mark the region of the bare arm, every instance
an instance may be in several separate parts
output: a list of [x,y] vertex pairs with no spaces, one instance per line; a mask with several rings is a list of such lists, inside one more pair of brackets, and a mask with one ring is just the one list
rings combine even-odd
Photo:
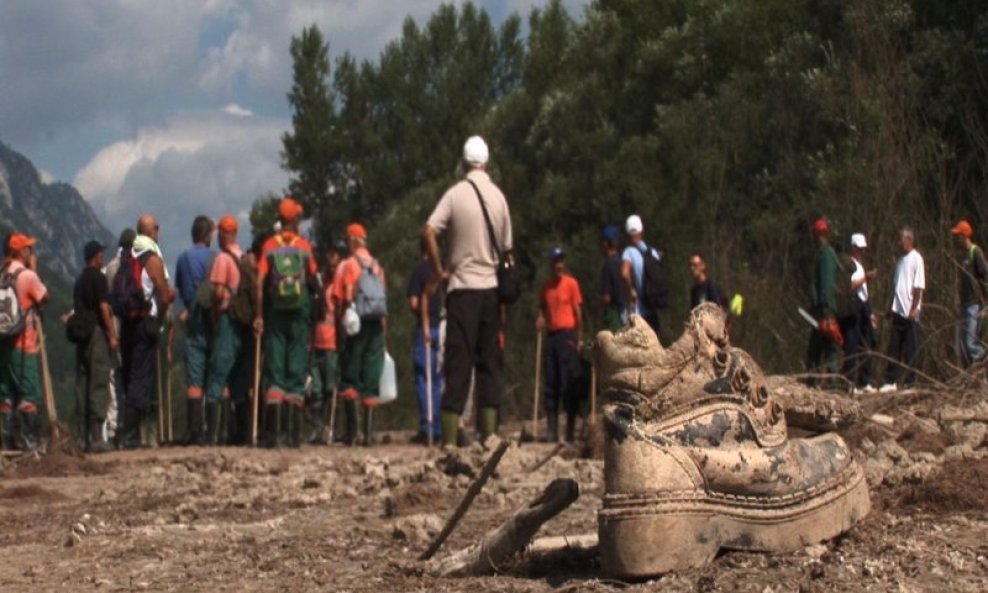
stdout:
[[433,278],[435,282],[443,273],[443,269],[435,230],[427,224],[422,227],[421,235],[426,243],[426,249],[433,273]]
[[146,269],[154,287],[154,294],[158,302],[161,309],[159,315],[164,318],[171,303],[172,297],[167,282],[164,271],[164,264],[160,257],[154,255],[147,260]]
[[912,301],[911,308],[908,314],[909,319],[915,320],[917,316],[919,307],[924,290],[921,288],[914,288],[912,294]]
[[114,353],[118,348],[118,340],[116,334],[111,308],[108,302],[101,302],[99,307],[101,320],[107,336],[110,350]]
[[633,286],[632,271],[633,273],[631,261],[622,261],[621,276],[623,282],[623,286],[627,300],[629,310],[633,310],[637,300],[637,296],[635,293]]

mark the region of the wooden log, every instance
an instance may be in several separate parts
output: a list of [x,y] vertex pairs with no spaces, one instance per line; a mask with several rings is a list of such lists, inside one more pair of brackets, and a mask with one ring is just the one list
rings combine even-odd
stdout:
[[430,567],[429,572],[444,577],[453,577],[476,576],[493,574],[511,557],[525,548],[542,525],[568,507],[579,497],[579,486],[573,479],[556,479],[548,485],[538,498],[525,507],[519,510],[501,526],[485,535],[480,542],[436,562]]
[[493,473],[509,446],[509,441],[503,440],[485,464],[480,474],[470,485],[466,493],[458,506],[439,534],[433,540],[428,547],[419,558],[420,561],[429,560],[436,552],[453,531],[485,484]]

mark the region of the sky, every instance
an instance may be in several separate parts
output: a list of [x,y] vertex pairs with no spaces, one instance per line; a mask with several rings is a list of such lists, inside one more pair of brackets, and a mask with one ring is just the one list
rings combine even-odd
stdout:
[[[444,2],[435,0],[0,0],[0,139],[35,162],[45,181],[60,180],[73,183],[115,236],[146,210],[157,214],[161,228],[161,243],[170,264],[188,244],[192,218],[201,212],[215,218],[230,211],[246,223],[251,203],[260,195],[285,188],[289,176],[280,167],[281,134],[291,126],[286,94],[291,84],[290,39],[304,27],[316,23],[329,41],[331,60],[347,50],[359,58],[375,59],[387,43],[400,35],[402,21],[409,15],[421,24]],[[514,11],[526,17],[532,8],[546,5],[549,0],[474,0],[499,24]],[[563,0],[572,15],[579,18],[589,0]]]

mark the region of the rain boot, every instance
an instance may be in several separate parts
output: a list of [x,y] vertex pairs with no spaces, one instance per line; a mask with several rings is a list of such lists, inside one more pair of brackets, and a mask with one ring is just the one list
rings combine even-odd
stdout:
[[250,434],[250,403],[246,401],[235,403],[234,411],[235,421],[233,424],[234,428],[231,443],[235,445],[245,445],[249,444]]
[[129,450],[139,448],[141,443],[140,438],[140,432],[141,412],[129,405],[125,405],[121,411],[121,424],[119,430],[119,445],[121,449]]
[[304,412],[301,406],[294,404],[288,404],[289,427],[288,436],[288,445],[292,448],[299,448],[301,445],[304,416]]
[[88,426],[89,442],[88,441],[86,452],[93,453],[102,453],[111,449],[104,439],[104,420],[100,419],[89,420]]
[[357,403],[355,399],[343,399],[344,407],[344,421],[345,423],[343,441],[346,446],[355,446],[357,442]]
[[2,438],[0,438],[0,447],[4,450],[13,451],[17,449],[17,445],[15,436],[16,430],[16,418],[13,412],[6,412],[2,414],[2,420],[0,420],[0,433],[2,433]]
[[24,412],[20,412],[21,428],[21,449],[26,452],[32,452],[37,450],[39,445],[38,430],[38,416],[36,412]]
[[201,399],[187,398],[187,410],[186,414],[187,418],[187,436],[185,444],[189,446],[198,446],[203,444],[202,430],[203,418],[203,405]]
[[440,415],[440,420],[442,432],[442,443],[444,447],[456,447],[458,444],[457,440],[459,429],[459,415],[453,412],[442,411]]
[[280,403],[268,403],[264,405],[263,418],[263,434],[258,446],[265,448],[276,448],[278,445],[278,437],[279,429],[278,425],[279,419]]
[[277,447],[283,447],[288,444],[290,433],[290,419],[291,421],[290,407],[293,405],[283,400],[279,413],[279,431],[277,435]]
[[570,443],[574,442],[575,438],[575,427],[576,415],[572,413],[566,412],[565,437],[565,442]]
[[233,428],[232,403],[228,397],[224,397],[219,402],[219,421],[217,429],[217,434],[216,443],[219,445],[225,445],[229,444],[231,440],[230,435]]
[[481,415],[481,435],[482,441],[486,441],[490,436],[497,434],[498,420],[498,409],[495,407],[484,407],[480,409]]
[[309,444],[327,444],[324,435],[325,431],[326,413],[326,401],[319,401],[311,404],[307,411],[308,421],[311,431],[306,439]]
[[205,410],[206,430],[203,444],[209,446],[213,446],[217,444],[219,425],[219,402],[213,401],[207,401],[205,404]]
[[547,429],[546,442],[555,443],[559,441],[558,418],[558,413],[554,411],[547,413]]
[[362,443],[364,447],[369,447],[374,443],[373,430],[373,416],[374,406],[364,406],[364,412],[363,441]]

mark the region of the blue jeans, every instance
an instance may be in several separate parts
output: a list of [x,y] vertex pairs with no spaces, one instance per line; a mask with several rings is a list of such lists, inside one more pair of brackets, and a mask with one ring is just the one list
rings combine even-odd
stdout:
[[981,306],[978,303],[962,306],[960,313],[961,323],[958,329],[958,357],[965,366],[981,360],[985,355],[985,348],[980,338],[981,321],[980,316]]
[[[428,434],[429,426],[427,410],[428,398],[426,375],[426,348],[421,327],[417,327],[414,334],[413,357],[415,376],[415,381],[420,415],[419,430],[420,434]],[[440,410],[443,380],[442,374],[438,370],[439,343],[438,345],[439,330],[438,326],[430,327],[430,333],[433,339],[430,345],[430,358],[432,389],[432,435],[437,439],[441,438]]]

